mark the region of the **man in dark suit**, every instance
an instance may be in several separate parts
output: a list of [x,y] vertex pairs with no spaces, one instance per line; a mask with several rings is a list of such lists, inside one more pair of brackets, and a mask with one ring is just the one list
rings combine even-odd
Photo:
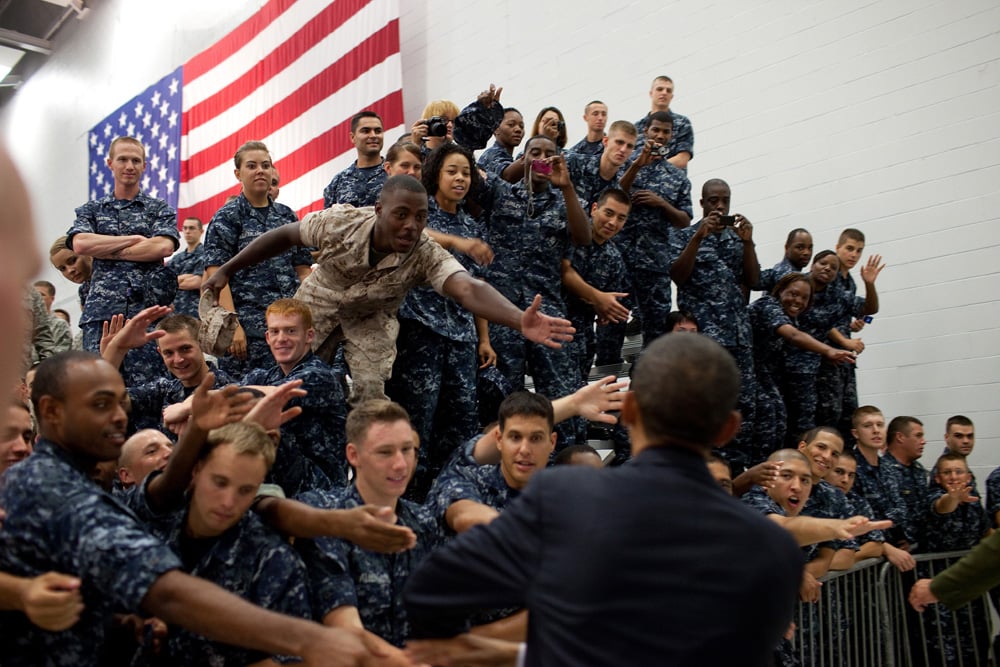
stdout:
[[631,435],[634,457],[630,465],[609,469],[566,467],[543,471],[503,515],[488,525],[470,531],[430,556],[410,578],[404,596],[415,637],[447,637],[463,632],[465,612],[478,607],[523,606],[530,610],[525,665],[545,667],[591,665],[764,665],[791,621],[803,567],[802,554],[787,532],[751,512],[722,492],[708,471],[704,458],[713,446],[725,445],[739,429],[739,370],[725,350],[704,336],[661,336],[641,357],[620,414]]

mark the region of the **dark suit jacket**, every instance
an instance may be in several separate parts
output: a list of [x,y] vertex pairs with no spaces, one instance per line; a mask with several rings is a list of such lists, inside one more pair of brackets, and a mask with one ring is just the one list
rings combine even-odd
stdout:
[[529,609],[527,666],[658,665],[765,665],[792,618],[803,567],[801,551],[788,533],[725,494],[712,479],[701,456],[685,449],[665,447],[644,450],[628,465],[611,469],[566,466],[540,472],[520,497],[492,524],[474,528],[430,556],[410,577],[404,594],[415,637],[448,636],[462,632],[467,611],[477,607],[523,606]]

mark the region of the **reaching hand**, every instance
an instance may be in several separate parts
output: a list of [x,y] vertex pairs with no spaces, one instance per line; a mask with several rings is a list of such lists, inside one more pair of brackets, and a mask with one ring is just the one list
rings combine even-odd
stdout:
[[827,359],[835,363],[848,363],[852,364],[856,363],[856,353],[849,350],[846,350],[828,347],[824,355]]
[[743,242],[748,242],[752,240],[753,226],[750,221],[740,214],[735,215],[736,220],[734,229],[736,233]]
[[930,588],[931,580],[926,578],[917,581],[912,588],[908,598],[911,605],[917,612],[923,612],[929,604],[938,602],[938,598],[933,593]]
[[561,188],[572,186],[570,177],[565,160],[560,154],[547,159],[552,167],[552,172],[548,177],[552,185]]
[[135,349],[143,346],[147,343],[167,335],[165,331],[146,332],[153,323],[172,312],[172,308],[168,306],[152,306],[141,311],[131,319],[126,320],[122,323],[124,316],[120,314],[113,317],[110,323],[106,321],[102,327],[101,350],[102,354],[112,342],[121,350]]
[[243,419],[257,423],[268,431],[276,431],[288,421],[301,414],[302,408],[298,406],[283,409],[289,400],[305,396],[308,392],[301,388],[303,380],[294,380],[279,386],[255,403]]
[[233,339],[228,351],[229,354],[241,360],[246,359],[247,353],[247,338],[244,330],[241,325],[238,325],[234,333]]
[[519,643],[506,640],[465,633],[449,639],[410,640],[406,644],[405,652],[414,661],[442,667],[511,667],[516,664],[519,648]]
[[210,390],[215,381],[214,373],[208,373],[192,394],[191,415],[196,426],[201,430],[206,432],[240,420],[245,417],[253,405],[254,399],[253,395],[247,392],[240,392],[238,385],[229,385],[220,390]]
[[340,513],[340,519],[344,521],[344,527],[338,536],[364,549],[384,553],[395,553],[411,549],[416,545],[416,535],[410,528],[387,522],[387,519],[393,515],[393,508],[370,505],[364,505],[348,509],[332,510]]
[[855,516],[848,519],[842,520],[841,528],[838,532],[838,539],[847,540],[862,535],[866,534],[874,530],[886,530],[892,527],[893,523],[892,520],[872,521],[863,516]]
[[615,375],[610,375],[587,385],[576,391],[572,396],[575,414],[590,421],[614,424],[618,421],[615,415],[609,413],[620,410],[625,394],[623,389],[627,389],[628,381],[618,381]]
[[753,484],[758,485],[766,489],[772,487],[774,482],[778,480],[783,461],[765,461],[750,468],[746,472]]
[[596,296],[596,300],[592,305],[598,317],[608,322],[625,322],[628,318],[630,311],[618,299],[627,297],[629,293],[609,292],[598,292]]
[[562,343],[572,340],[575,330],[569,320],[551,317],[540,312],[541,302],[541,295],[537,293],[532,303],[521,315],[521,332],[524,337],[532,341],[552,348],[559,349]]

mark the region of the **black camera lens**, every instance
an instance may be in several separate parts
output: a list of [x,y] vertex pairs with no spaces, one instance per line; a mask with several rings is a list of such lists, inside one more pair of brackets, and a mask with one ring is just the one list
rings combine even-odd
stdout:
[[428,128],[428,136],[435,137],[443,137],[447,135],[448,129],[448,119],[441,116],[434,116],[424,121]]
[[558,121],[556,125],[558,130],[561,131],[565,129],[565,122],[561,121]]

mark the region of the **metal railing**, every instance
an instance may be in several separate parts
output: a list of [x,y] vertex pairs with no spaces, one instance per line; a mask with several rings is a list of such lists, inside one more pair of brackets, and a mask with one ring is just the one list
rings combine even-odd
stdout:
[[798,604],[793,651],[803,667],[984,667],[995,664],[989,650],[993,627],[987,595],[954,612],[939,604],[932,605],[920,615],[910,607],[907,600],[910,588],[918,578],[932,577],[953,564],[968,551],[914,555],[918,569],[904,574],[882,559],[868,559],[845,571],[831,573],[820,579],[823,584],[818,602]]

